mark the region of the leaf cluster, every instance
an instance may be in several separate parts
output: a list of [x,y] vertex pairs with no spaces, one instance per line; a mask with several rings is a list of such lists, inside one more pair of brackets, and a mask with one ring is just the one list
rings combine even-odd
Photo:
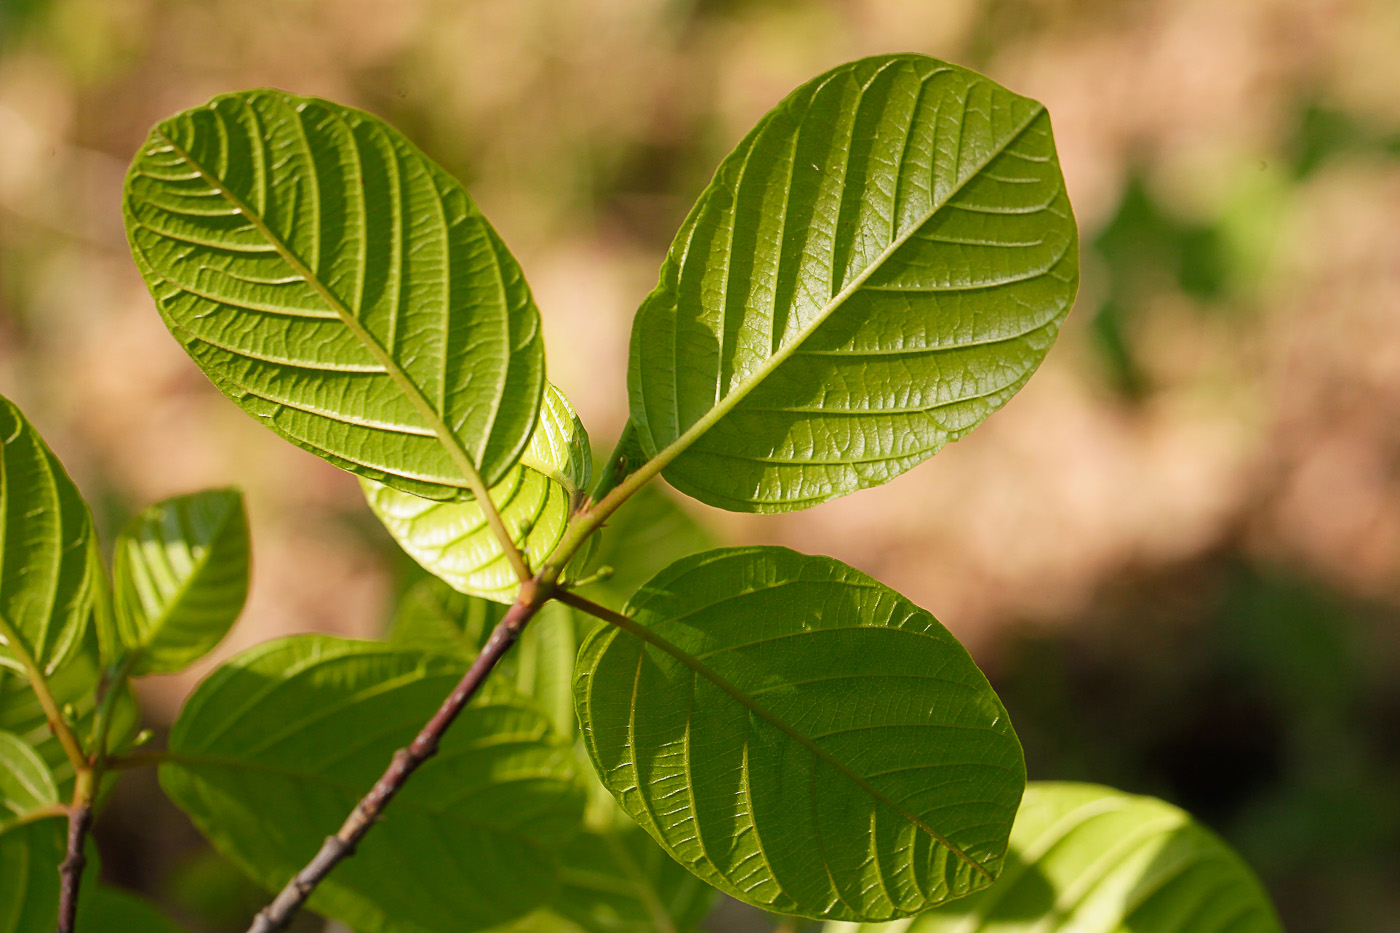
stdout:
[[[1077,236],[1045,108],[968,70],[917,55],[889,55],[842,65],[793,91],[737,145],[685,220],[634,320],[628,371],[630,421],[595,485],[588,434],[561,391],[547,381],[539,313],[520,268],[463,187],[380,118],[333,103],[265,89],[224,95],[157,124],[131,164],[123,203],[132,254],[170,331],[219,391],[283,438],[359,476],[369,509],[432,578],[407,593],[383,642],[303,634],[257,646],[224,662],[189,698],[161,753],[134,750],[130,678],[181,670],[218,644],[242,608],[251,571],[248,521],[236,490],[207,491],[154,504],[121,531],[110,576],[99,558],[87,505],[17,407],[0,404],[0,519],[0,933],[52,929],[63,814],[94,805],[114,769],[158,761],[161,788],[227,859],[272,891],[297,874],[405,744],[460,682],[471,702],[414,741],[413,763],[390,789],[395,804],[345,863],[314,886],[309,906],[363,933],[695,930],[718,892],[772,912],[828,921],[831,931],[896,920],[906,929],[1278,930],[1271,908],[1247,869],[1212,836],[1167,804],[1086,785],[1027,785],[1024,757],[1006,710],[970,655],[930,612],[838,560],[772,547],[718,548],[650,479],[723,509],[768,513],[806,508],[889,481],[975,428],[1022,388],[1050,348],[1077,290]],[[91,929],[168,928],[127,896],[91,885],[78,919]]]

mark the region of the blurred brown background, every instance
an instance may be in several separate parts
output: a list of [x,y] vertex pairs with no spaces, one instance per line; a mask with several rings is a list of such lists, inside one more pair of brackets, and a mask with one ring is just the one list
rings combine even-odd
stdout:
[[[274,438],[218,395],[165,331],[125,249],[119,203],[124,166],[154,121],[223,91],[266,84],[367,108],[390,119],[464,182],[524,265],[545,317],[551,378],[572,398],[599,447],[610,447],[625,417],[625,356],[630,319],[682,217],[721,157],[787,91],[836,63],[879,51],[918,51],[971,66],[1049,106],[1085,249],[1081,296],[1059,342],[1030,386],[979,432],[892,484],[792,516],[756,518],[695,510],[731,541],[773,541],[846,559],[933,610],[986,665],[1017,721],[1033,777],[1090,779],[1163,796],[1190,808],[1236,844],[1267,880],[1294,933],[1400,930],[1400,6],[1395,0],[577,0],[0,0],[0,390],[30,414],[91,500],[108,541],[126,516],[156,497],[226,483],[248,491],[255,539],[255,594],[222,655],[278,633],[315,630],[371,636],[380,630],[406,566],[365,510],[353,479]],[[145,802],[139,780],[99,831],[113,877],[153,893],[198,929],[233,929],[248,893],[213,859],[195,855],[180,818]],[[149,720],[168,724],[197,673],[143,685]]]

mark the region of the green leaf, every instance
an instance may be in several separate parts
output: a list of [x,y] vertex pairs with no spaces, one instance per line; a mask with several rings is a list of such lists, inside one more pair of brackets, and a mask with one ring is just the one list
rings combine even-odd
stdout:
[[[521,461],[489,492],[514,540],[532,564],[540,564],[563,536],[575,498],[585,489],[591,474],[591,459],[586,431],[563,395],[551,385],[546,392],[539,424]],[[364,479],[360,480],[369,505],[394,538],[423,567],[459,591],[506,603],[513,602],[520,583],[478,504],[474,501],[446,503],[430,501]]]
[[1077,236],[1045,108],[961,67],[910,54],[865,59],[836,68],[798,89],[768,114],[725,161],[685,222],[634,322],[629,373],[631,415],[646,453],[669,463],[663,475],[677,488],[711,505],[737,511],[773,512],[800,509],[890,480],[970,431],[1017,392],[1042,360],[1074,298],[1077,285]]
[[1092,930],[1096,933],[1181,933],[1200,930],[1215,933],[1282,933],[1282,928],[1265,891],[1246,864],[1220,839],[1181,810],[1161,801],[1095,785],[1031,782],[1011,836],[1011,850],[1002,879],[990,889],[921,916],[911,923],[863,926],[831,923],[827,933],[992,933],[1045,933]]
[[[516,645],[500,660],[491,677],[513,683],[518,692],[534,700],[538,709],[548,715],[557,736],[568,744],[577,736],[577,723],[573,709],[572,674],[580,640],[577,615],[558,601],[544,605],[521,634]],[[420,581],[406,593],[397,610],[389,636],[394,645],[451,655],[458,658],[463,674],[508,610],[503,604],[456,592],[438,579]]]
[[679,561],[642,588],[628,607],[637,630],[601,629],[582,646],[574,693],[583,734],[598,774],[624,807],[671,855],[702,878],[740,900],[774,911],[818,917],[875,920],[906,916],[988,885],[999,873],[1025,777],[1023,755],[1004,708],[963,647],[931,615],[872,579],[834,560],[771,547],[716,550]]
[[242,494],[226,488],[167,499],[136,515],[122,532],[116,545],[114,564],[117,633],[123,648],[138,655],[131,671],[133,675],[176,672],[209,651],[225,636],[243,607],[247,594],[249,571],[249,534]]
[[52,933],[56,926],[59,897],[59,877],[57,869],[65,854],[65,821],[58,819],[46,819],[0,832],[0,933]]
[[[387,766],[394,750],[407,744],[457,683],[461,667],[452,657],[324,636],[298,636],[258,646],[231,659],[204,682],[187,703],[170,736],[171,762],[160,767],[161,786],[225,856],[270,890],[279,888],[312,857],[325,836],[334,832]],[[472,700],[443,740],[440,752],[421,767],[356,852],[319,886],[309,905],[365,933],[416,933],[480,929],[523,914],[552,898],[556,883],[555,852],[568,841],[581,820],[584,794],[570,750],[554,735],[546,718],[508,685],[492,681]]]
[[80,931],[100,931],[104,933],[179,933],[181,929],[143,898],[113,887],[88,881],[83,886],[75,927]]
[[554,907],[540,910],[491,933],[691,933],[706,916],[717,892],[680,866],[633,824],[626,830],[581,832],[562,853],[561,890]]
[[94,531],[88,507],[56,458],[13,403],[0,396],[0,668],[8,667],[22,673],[31,662],[44,676],[54,673],[72,654],[82,641],[91,609],[98,567],[93,558]]
[[707,915],[716,892],[675,862],[647,835],[634,827],[629,830],[579,833],[562,854],[562,890],[555,911],[587,933],[674,933],[693,930]]
[[[705,916],[714,891],[679,866],[619,811],[612,797],[599,786],[603,806],[590,799],[589,825],[561,853],[561,889],[552,909],[543,909],[502,929],[502,933],[567,933],[572,930],[600,933],[689,930]],[[557,734],[571,741],[578,735],[572,692],[572,675],[582,631],[594,624],[558,602],[547,603],[521,634],[519,642],[502,660],[492,676],[512,683],[549,715]],[[390,635],[392,644],[456,655],[464,672],[507,609],[497,603],[455,592],[438,580],[424,580],[410,589],[401,602]]]
[[[49,726],[43,710],[27,681],[18,675],[0,667],[0,729],[14,734],[36,751],[45,762],[58,785],[60,799],[70,799],[74,775],[73,765]],[[56,673],[48,679],[49,687],[60,707],[72,706],[76,715],[75,734],[85,739],[92,731],[95,703],[95,686],[99,680],[101,671],[95,637],[90,630],[80,650]],[[119,749],[136,731],[139,724],[139,713],[131,690],[127,686],[116,703],[109,732],[109,748]]]
[[0,833],[4,833],[12,824],[45,807],[56,805],[59,801],[58,790],[53,776],[43,758],[19,737],[9,732],[0,732]]
[[[436,577],[420,580],[407,591],[399,602],[388,633],[388,640],[397,647],[426,650],[456,656],[468,663],[477,656],[494,628],[506,614],[509,606],[493,601],[461,594]],[[500,663],[511,664],[512,653],[507,653]]]
[[538,312],[517,264],[461,185],[378,117],[331,103],[266,89],[225,95],[157,124],[130,168],[123,205],[130,247],[169,328],[219,389],[279,435],[349,471],[418,495],[439,499],[468,498],[468,475],[475,470],[488,487],[500,481],[520,456],[533,430],[545,380]]

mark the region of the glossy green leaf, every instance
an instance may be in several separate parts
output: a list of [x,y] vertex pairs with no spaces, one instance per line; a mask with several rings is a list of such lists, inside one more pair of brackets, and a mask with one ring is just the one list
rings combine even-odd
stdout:
[[136,895],[90,880],[84,883],[76,921],[76,929],[82,933],[89,931],[104,933],[179,933],[180,928],[147,901]]
[[830,924],[828,933],[1079,933],[1283,933],[1269,898],[1247,865],[1220,839],[1181,810],[1154,798],[1132,795],[1097,785],[1031,782],[1011,836],[1011,850],[1002,879],[992,888],[909,921],[885,925]]
[[460,184],[384,122],[359,110],[267,89],[225,95],[157,124],[130,168],[124,202],[129,243],[167,325],[213,382],[240,406],[286,439],[352,472],[431,499],[467,498],[465,473],[475,468],[487,486],[499,482],[523,452],[535,423],[545,378],[538,312],[516,263]]
[[0,396],[0,666],[22,672],[30,661],[47,676],[61,666],[79,646],[89,620],[98,568],[94,556],[92,520],[87,505],[57,459],[14,404]]
[[249,530],[241,492],[227,489],[206,491],[165,500],[135,516],[120,535],[116,545],[114,567],[117,635],[123,650],[137,654],[132,675],[177,672],[212,649],[227,633],[246,601],[249,575]]
[[45,807],[52,806],[59,802],[58,790],[54,778],[47,765],[34,749],[13,733],[0,732],[0,833],[4,833],[15,822]]
[[52,933],[56,927],[59,898],[59,878],[57,867],[64,857],[66,821],[60,819],[45,819],[0,832],[0,933]]
[[[538,426],[521,461],[489,492],[513,538],[532,565],[541,562],[553,549],[564,533],[574,501],[590,480],[591,458],[586,431],[563,395],[551,385],[546,392]],[[461,592],[508,603],[513,601],[520,583],[477,502],[434,502],[364,479],[360,480],[369,505],[394,538],[423,567]]]
[[[275,890],[305,864],[383,772],[394,750],[408,743],[458,681],[462,668],[449,656],[322,636],[298,636],[258,646],[231,659],[200,686],[187,703],[170,736],[171,762],[160,767],[161,786],[221,852],[252,878]],[[497,925],[549,901],[556,888],[556,851],[570,840],[581,819],[584,793],[570,749],[554,735],[545,716],[506,684],[491,680],[466,708],[442,742],[440,752],[420,768],[358,850],[317,888],[310,905],[364,933],[453,933]]]
[[643,587],[628,606],[638,634],[610,627],[591,636],[580,652],[575,683],[577,708],[588,751],[603,781],[623,806],[677,860],[728,894],[766,909],[809,916],[873,920],[909,915],[988,885],[999,873],[1025,777],[1021,748],[1000,702],[963,647],[931,615],[862,573],[833,560],[771,547],[723,549],[681,560]]
[[764,512],[799,509],[890,480],[968,432],[1014,395],[1041,362],[1072,302],[1077,286],[1077,236],[1045,108],[961,67],[907,54],[866,59],[838,67],[798,89],[765,117],[724,162],[684,224],[634,324],[629,372],[631,414],[646,454],[670,460],[663,475],[680,490],[723,509]]

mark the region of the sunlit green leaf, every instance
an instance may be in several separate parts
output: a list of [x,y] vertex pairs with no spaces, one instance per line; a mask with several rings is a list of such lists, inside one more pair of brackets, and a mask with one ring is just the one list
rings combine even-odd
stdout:
[[325,101],[261,89],[225,95],[157,124],[130,168],[124,203],[129,243],[167,325],[211,380],[240,406],[287,439],[353,473],[437,500],[468,497],[464,472],[474,466],[488,486],[500,481],[520,456],[533,429],[544,385],[544,365],[537,310],[518,266],[461,185],[379,118]]
[[988,885],[999,873],[1025,776],[1022,752],[1003,707],[965,650],[932,616],[888,588],[837,561],[770,547],[716,550],[678,561],[641,589],[626,611],[641,628],[638,634],[611,627],[597,632],[582,646],[574,693],[585,742],[599,775],[627,811],[680,862],[733,897],[779,912],[847,919],[887,919],[908,915]]
[[991,888],[907,922],[884,925],[829,924],[828,933],[1127,933],[1282,933],[1282,928],[1264,889],[1244,862],[1221,840],[1181,810],[1154,798],[1131,795],[1096,785],[1031,782],[1011,836],[1011,849],[1002,879]]
[[[514,540],[532,564],[539,564],[563,536],[575,497],[587,486],[592,469],[586,431],[562,394],[551,385],[546,392],[538,426],[521,461],[489,492]],[[402,547],[426,569],[459,591],[507,603],[513,600],[520,583],[477,502],[437,502],[424,499],[366,480],[360,481],[371,508]]]
[[720,167],[675,239],[656,288],[641,306],[634,324],[629,372],[631,416],[646,454],[674,457],[663,474],[677,488],[710,504],[733,510],[768,512],[803,508],[892,479],[971,430],[1019,390],[1043,358],[1073,300],[1077,284],[1077,236],[1044,107],[965,69],[916,55],[894,55],[845,64],[799,88],[764,118]]
[[249,532],[241,493],[235,490],[211,490],[159,502],[133,518],[117,539],[114,566],[117,631],[123,650],[138,654],[131,672],[135,675],[178,671],[213,648],[224,637],[241,610],[247,595],[249,571]]
[[[233,658],[207,679],[190,699],[170,735],[170,762],[159,769],[165,791],[227,858],[268,888],[278,888],[313,856],[323,838],[333,832],[387,766],[393,751],[409,742],[459,680],[462,666],[450,656],[322,636],[298,636],[258,646]],[[570,749],[555,736],[545,716],[506,683],[490,681],[463,711],[435,755],[416,773],[357,851],[318,887],[309,904],[364,933],[455,933],[501,923],[551,900],[557,886],[557,853],[579,827],[584,795]]]
[[48,766],[32,748],[17,736],[8,732],[0,732],[0,833],[4,833],[11,824],[45,807],[53,806],[59,802],[58,790]]
[[88,507],[56,458],[14,403],[0,396],[0,666],[22,672],[29,661],[46,675],[60,667],[79,646],[88,623],[98,567],[93,558],[93,527]]

